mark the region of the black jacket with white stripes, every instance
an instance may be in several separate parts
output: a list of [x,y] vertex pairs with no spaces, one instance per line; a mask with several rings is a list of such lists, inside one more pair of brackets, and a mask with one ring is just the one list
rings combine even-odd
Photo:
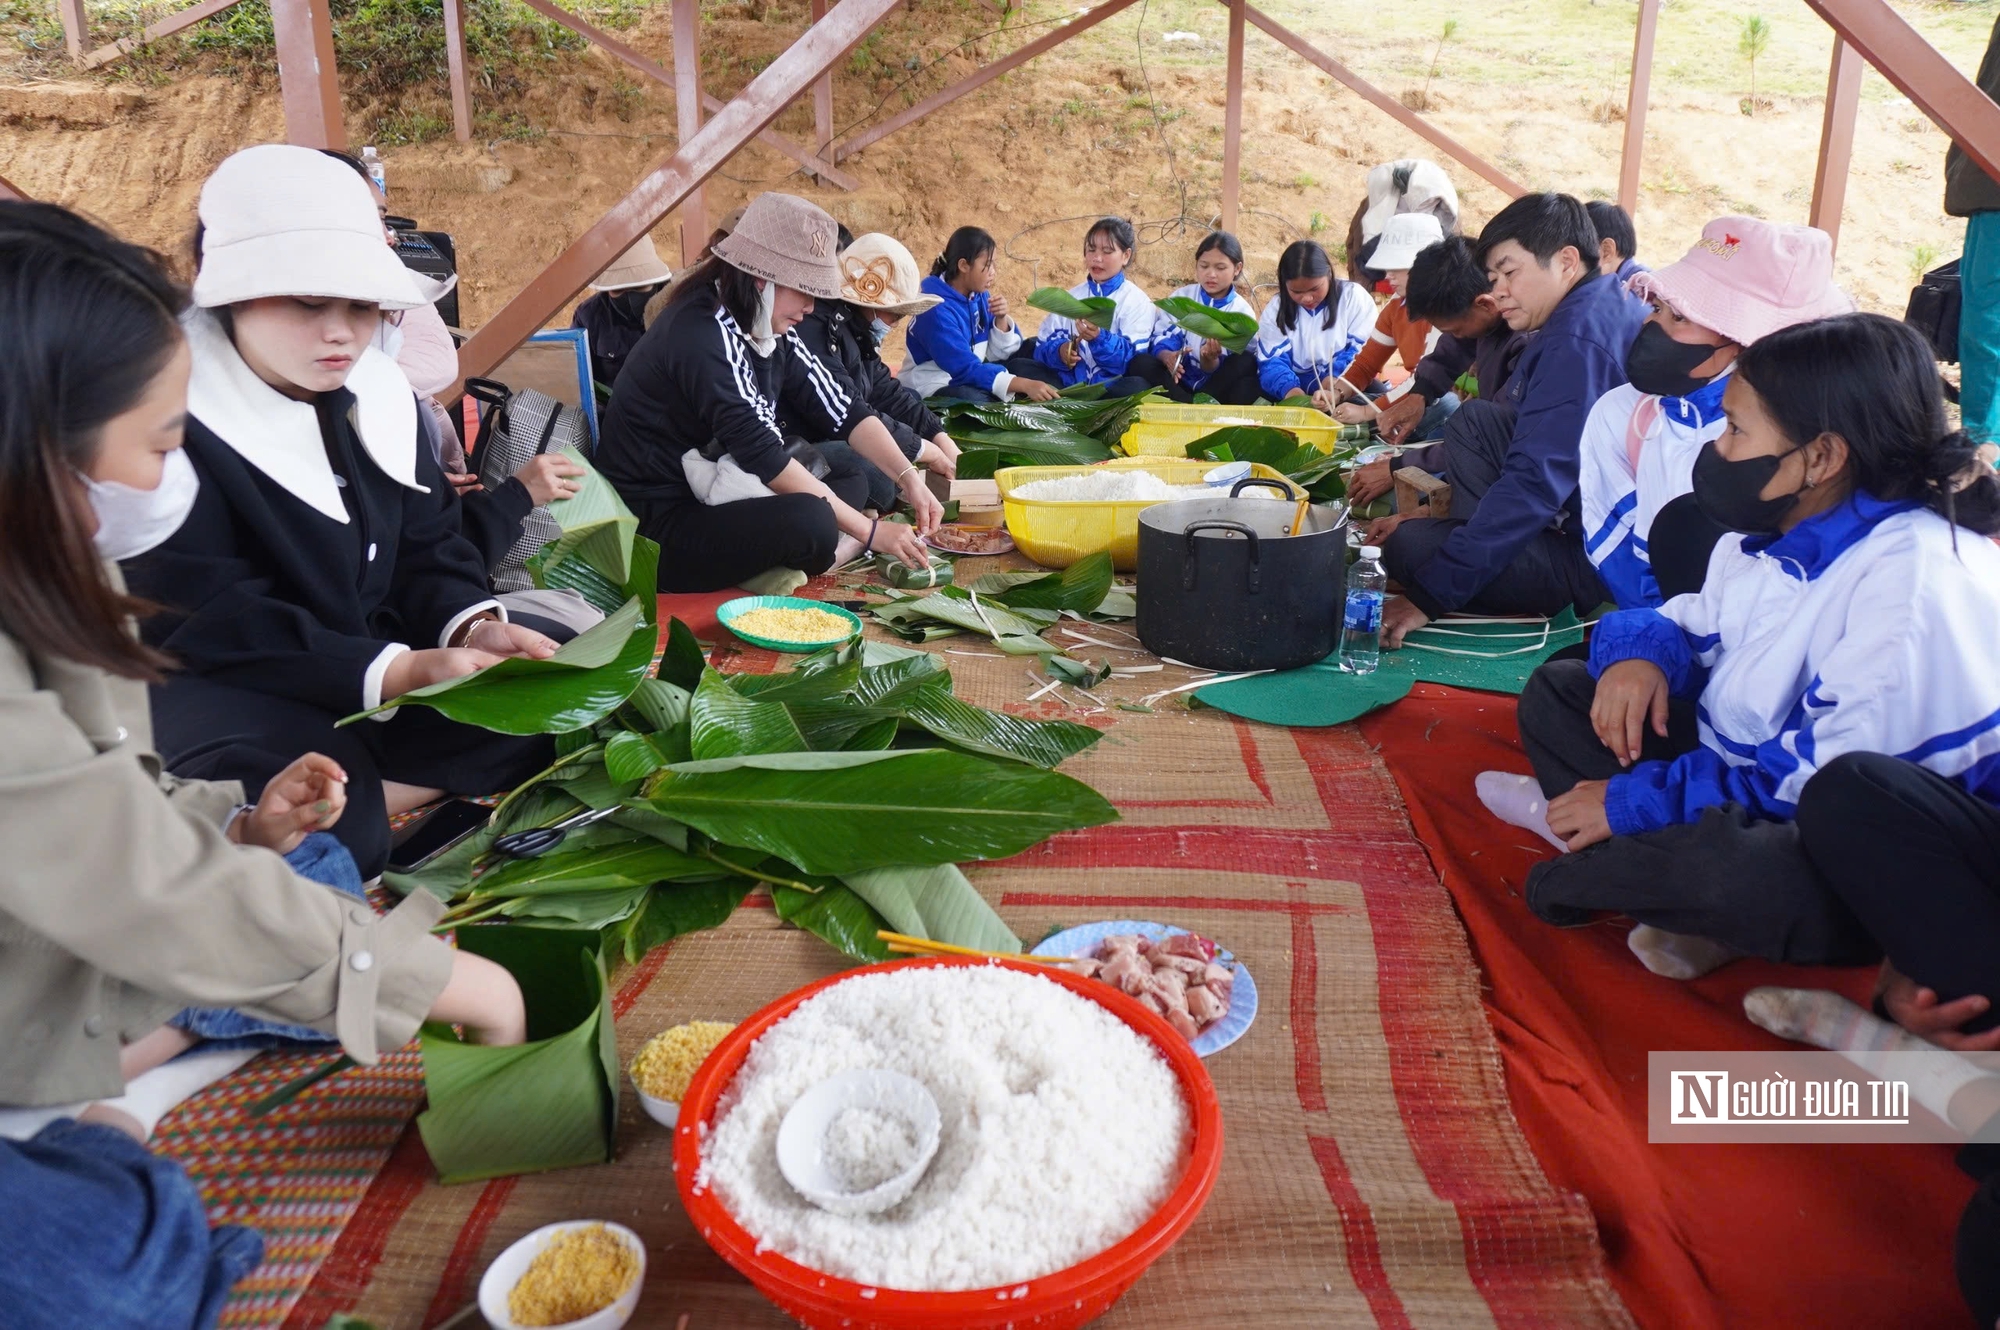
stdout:
[[690,448],[713,460],[730,454],[744,471],[768,483],[787,465],[786,438],[779,425],[780,412],[812,441],[844,439],[875,412],[848,390],[792,331],[782,336],[771,356],[759,356],[711,288],[669,305],[629,355],[610,400],[593,460],[645,525],[656,513],[696,500],[685,479],[681,459]]
[[[795,330],[803,342],[830,368],[852,395],[860,396],[882,418],[904,454],[914,460],[923,442],[944,431],[944,426],[919,395],[902,384],[878,355],[868,313],[842,301],[817,301],[814,310]],[[781,426],[790,427],[781,412]]]

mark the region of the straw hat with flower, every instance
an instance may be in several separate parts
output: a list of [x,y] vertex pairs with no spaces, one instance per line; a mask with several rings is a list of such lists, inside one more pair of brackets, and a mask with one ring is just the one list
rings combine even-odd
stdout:
[[897,317],[918,315],[942,302],[940,297],[922,293],[916,261],[904,245],[884,233],[868,233],[857,238],[839,257],[843,300],[858,307]]

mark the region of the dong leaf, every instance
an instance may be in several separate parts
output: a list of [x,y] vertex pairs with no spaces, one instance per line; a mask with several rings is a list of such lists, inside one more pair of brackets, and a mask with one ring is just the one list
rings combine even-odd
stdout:
[[1020,940],[998,917],[955,864],[876,869],[846,874],[841,879],[887,921],[891,929],[911,936],[941,940],[986,951],[1013,953],[1022,950]]
[[636,963],[652,949],[676,937],[723,924],[755,886],[747,879],[731,877],[718,880],[659,884],[650,889],[639,908],[605,933],[606,947],[615,954],[622,954],[627,963]]
[[970,584],[967,590],[985,597],[990,593],[994,599],[1011,608],[1085,612],[1094,610],[1110,590],[1113,583],[1113,562],[1108,550],[1087,555],[1059,572],[1028,576],[1025,580],[1015,580],[1019,574],[1005,572],[987,575]]
[[633,545],[638,521],[608,481],[582,456],[571,452],[569,459],[584,469],[576,494],[550,503],[546,510],[564,534],[544,550],[544,567],[574,558],[596,570],[614,585],[622,586],[631,578]]
[[669,621],[667,644],[661,658],[657,674],[658,678],[690,693],[696,688],[707,665],[705,653],[691,630],[678,617]]
[[1036,721],[974,707],[953,696],[947,688],[927,690],[903,712],[907,721],[960,748],[1051,769],[1102,739],[1101,731],[1069,721]]
[[691,758],[685,738],[676,730],[663,734],[641,734],[627,731],[614,736],[606,745],[604,756],[605,773],[612,783],[622,786],[642,780],[661,768]]
[[949,587],[923,597],[915,597],[870,607],[870,611],[881,623],[904,626],[914,620],[932,620],[965,630],[985,634],[1008,654],[1040,654],[1059,650],[1039,636],[1056,617],[1028,607],[1019,610],[977,599],[963,588]]
[[643,905],[650,887],[641,886],[549,895],[531,895],[511,899],[499,910],[502,916],[519,921],[597,930],[602,930],[625,921]]
[[866,962],[884,961],[893,957],[877,934],[888,922],[851,888],[837,882],[815,893],[776,885],[769,890],[779,918],[814,934],[850,957]]
[[[1116,820],[1116,810],[1090,787],[1054,772],[991,761],[943,749],[878,753],[788,754],[746,758],[737,769],[694,771],[714,764],[694,762],[659,773],[646,787],[645,798],[653,808],[720,841],[782,857],[809,873],[839,875],[888,866],[997,858],[1017,853],[1055,833]],[[815,770],[751,766],[776,757],[875,759]]]
[[[760,754],[839,749],[881,715],[837,696],[800,696],[790,692],[777,694],[778,700],[740,695],[720,674],[710,670],[696,690],[690,707],[691,755],[696,760],[748,754]],[[816,685],[817,678],[805,682]]]
[[964,447],[1025,459],[1025,465],[1087,465],[1108,460],[1111,456],[1111,448],[1096,436],[1072,429],[993,430],[967,435],[964,440]]
[[1176,296],[1156,301],[1156,307],[1163,311],[1182,328],[1195,336],[1220,343],[1224,348],[1233,353],[1244,352],[1258,333],[1259,323],[1256,317],[1242,312],[1213,308],[1198,298]]
[[644,678],[628,701],[630,708],[643,720],[649,733],[658,734],[677,728],[686,720],[692,687],[683,687],[659,678]]
[[1108,297],[1094,297],[1080,298],[1061,288],[1043,287],[1035,290],[1026,299],[1031,307],[1075,321],[1089,320],[1101,327],[1107,327],[1116,309],[1116,301]]
[[610,1157],[616,1123],[619,1067],[599,938],[594,932],[510,924],[459,929],[459,948],[495,961],[513,974],[526,1000],[529,1042],[507,1048],[465,1043],[447,1025],[425,1025],[420,1038],[429,1108],[416,1121],[427,1151],[444,1182],[455,1183],[602,1162]]
[[[652,838],[632,839],[629,830],[613,829],[624,841],[613,845],[585,844],[573,849],[568,841],[559,849],[538,858],[506,861],[475,881],[470,894],[475,899],[509,898],[528,895],[588,892],[643,886],[666,880],[691,880],[718,875],[716,866]],[[587,830],[600,831],[603,824]]]
[[1277,467],[1300,451],[1301,444],[1297,434],[1268,426],[1229,426],[1218,429],[1187,444],[1186,455],[1191,458],[1218,461],[1244,461]]
[[636,597],[611,616],[562,646],[547,660],[509,658],[474,673],[407,692],[378,707],[343,719],[338,725],[350,724],[394,707],[423,704],[452,719],[505,734],[536,735],[583,729],[608,716],[629,698],[650,665],[657,636]]
[[1094,401],[1103,398],[1107,391],[1104,384],[1073,384],[1060,390],[1059,397],[1066,400]]

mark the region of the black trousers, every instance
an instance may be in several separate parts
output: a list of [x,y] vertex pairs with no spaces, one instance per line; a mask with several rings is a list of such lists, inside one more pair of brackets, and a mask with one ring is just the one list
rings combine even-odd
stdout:
[[1034,358],[1033,353],[1034,339],[1028,339],[1017,354],[1004,363],[1007,372],[1014,376],[1043,382],[1055,387],[1063,387],[1062,380],[1058,373]]
[[[1385,568],[1391,578],[1406,586],[1421,582],[1421,572],[1456,530],[1467,525],[1505,465],[1515,417],[1515,409],[1502,403],[1473,400],[1456,411],[1447,422],[1442,440],[1429,455],[1442,461],[1443,474],[1452,486],[1450,518],[1413,518],[1402,523],[1388,539],[1383,550]],[[1478,615],[1556,615],[1566,606],[1585,616],[1609,597],[1576,531],[1547,529],[1537,532],[1496,576],[1461,608]]]
[[[640,532],[661,545],[659,588],[662,592],[701,592],[728,588],[775,567],[790,567],[814,576],[832,567],[840,533],[831,506],[816,494],[778,494],[711,506],[690,498],[686,502],[655,512],[641,522]],[[843,502],[858,509],[868,506],[868,480],[862,472],[829,454],[834,469],[821,479]]]
[[1655,579],[1665,599],[1700,590],[1704,583],[1710,556],[1725,530],[1704,515],[1690,493],[1669,501],[1656,515],[1648,536],[1648,555]]
[[[1831,762],[1810,781],[1800,799],[1797,821],[1804,848],[1829,888],[1862,923],[1901,973],[1936,991],[1943,1002],[1980,993],[2000,1004],[2000,809],[1967,792],[1961,785],[1912,763],[1880,754],[1845,754]],[[2000,1024],[2000,1005],[1966,1026],[1976,1032]]]
[[[1747,953],[1794,964],[1866,964],[1883,953],[1860,919],[1830,888],[1804,849],[1798,824],[1755,819],[1738,804],[1705,809],[1695,822],[1611,840],[1534,866],[1523,893],[1532,911],[1548,922],[1565,926],[1586,923],[1596,912],[1611,911],[1672,932],[1711,938]],[[1625,770],[1594,733],[1589,715],[1596,687],[1585,662],[1552,660],[1534,673],[1519,700],[1518,719],[1523,743],[1545,794],[1552,799],[1585,780],[1605,780]],[[1694,704],[1678,700],[1671,705],[1666,738],[1647,732],[1641,760],[1671,760],[1698,745]]]
[[435,788],[463,796],[502,792],[548,766],[556,756],[552,737],[504,735],[456,722],[424,706],[403,707],[388,722],[364,721],[336,729],[340,716],[308,704],[188,675],[175,675],[150,690],[155,739],[170,772],[186,778],[242,781],[248,800],[256,800],[269,780],[305,753],[320,752],[337,760],[349,776],[346,811],[332,832],[351,851],[365,880],[379,875],[386,864],[391,842],[382,786],[385,781]]

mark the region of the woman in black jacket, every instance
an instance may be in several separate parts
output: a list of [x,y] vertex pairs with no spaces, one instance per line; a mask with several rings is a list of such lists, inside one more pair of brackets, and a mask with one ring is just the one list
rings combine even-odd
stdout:
[[431,451],[420,444],[416,397],[393,360],[369,345],[381,312],[433,299],[384,244],[366,184],[338,163],[308,149],[266,144],[231,156],[203,186],[201,263],[185,328],[193,356],[185,446],[201,485],[190,514],[173,536],[125,566],[131,589],[162,609],[143,626],[146,639],[183,667],[154,691],[155,735],[172,771],[260,787],[304,751],[330,754],[349,774],[349,810],[336,829],[367,878],[381,873],[389,850],[388,816],[448,793],[492,793],[532,774],[553,759],[552,740],[498,735],[413,707],[340,729],[334,722],[426,685],[460,676],[509,656],[547,657],[555,647],[544,635],[510,623],[489,592],[483,560],[459,530],[459,507]]
[[[751,203],[733,233],[675,285],[666,308],[628,360],[606,414],[595,463],[638,516],[641,532],[661,545],[660,587],[664,591],[707,591],[731,586],[781,566],[815,575],[866,552],[887,552],[918,568],[928,560],[918,536],[936,528],[943,511],[914,464],[902,456],[882,419],[805,346],[795,327],[819,299],[839,298],[834,219],[794,196],[765,193]],[[842,439],[892,479],[916,517],[915,527],[866,516],[867,481],[850,459],[826,459],[810,442]],[[796,421],[806,447],[782,431],[780,417]]]
[[[902,318],[918,315],[940,303],[939,297],[922,293],[916,263],[906,248],[886,234],[872,233],[844,243],[839,257],[842,300],[818,302],[797,330],[801,339],[854,395],[861,397],[883,420],[906,460],[948,479],[954,478],[959,448],[921,396],[903,384],[880,357],[879,346]],[[883,511],[893,505],[897,496],[889,477],[871,465],[862,464],[869,481],[869,506]]]

